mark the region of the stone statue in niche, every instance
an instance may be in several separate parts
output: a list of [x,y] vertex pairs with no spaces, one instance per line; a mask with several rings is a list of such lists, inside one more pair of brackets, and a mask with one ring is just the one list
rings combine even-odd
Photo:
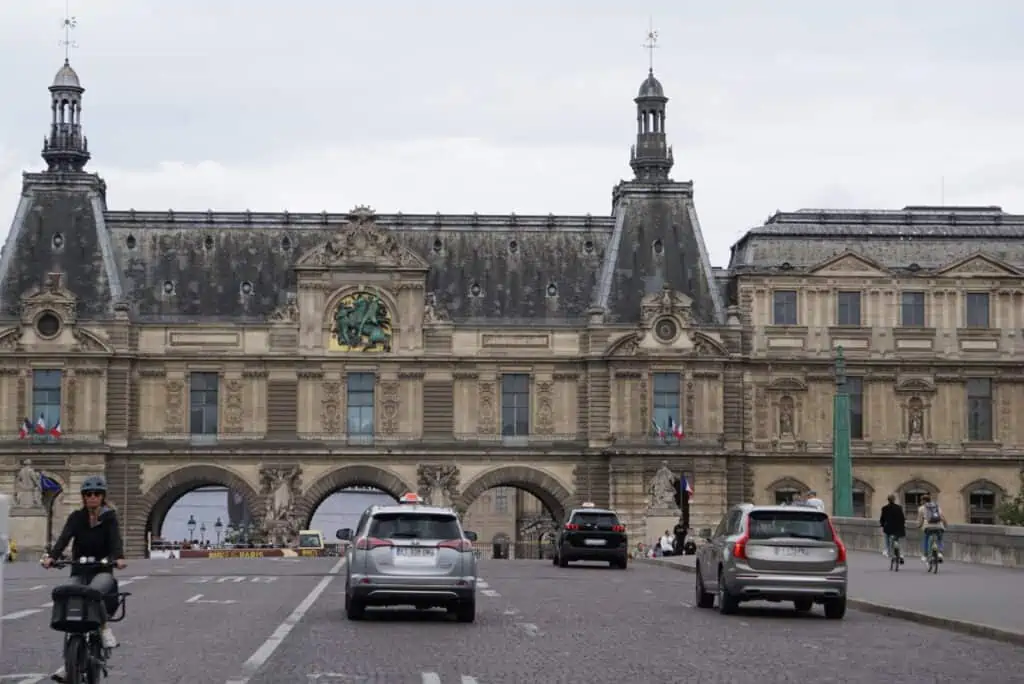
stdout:
[[652,479],[648,488],[648,492],[650,497],[649,506],[652,509],[673,509],[677,508],[675,501],[675,476],[669,467],[667,461],[662,461],[662,464]]
[[923,439],[923,427],[924,411],[922,399],[914,397],[908,402],[908,420],[909,436],[911,440],[918,440]]
[[15,478],[14,491],[14,506],[22,508],[33,508],[42,506],[42,493],[39,472],[33,468],[31,460],[25,459],[22,463],[22,467],[18,472]]
[[432,506],[451,507],[457,494],[459,479],[459,474],[457,466],[449,464],[444,465],[426,464],[420,464],[417,469],[419,492],[425,503]]
[[261,472],[262,493],[265,497],[266,507],[263,526],[269,540],[276,544],[290,545],[298,532],[298,522],[295,517],[294,502],[300,491],[301,466],[295,466],[288,468],[264,468]]
[[788,396],[784,396],[780,399],[779,406],[779,435],[785,437],[792,437],[794,434],[794,403],[792,398]]

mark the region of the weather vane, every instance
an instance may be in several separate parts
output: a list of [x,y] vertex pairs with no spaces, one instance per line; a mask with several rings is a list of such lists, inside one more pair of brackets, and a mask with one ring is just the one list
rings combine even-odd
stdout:
[[651,20],[650,28],[647,34],[647,40],[643,45],[649,52],[649,69],[653,72],[654,49],[658,48],[657,42],[658,38],[658,32],[653,27],[653,20]]
[[77,27],[77,20],[74,16],[70,16],[69,4],[69,0],[65,0],[65,17],[62,23],[64,31],[64,39],[59,44],[65,48],[65,60],[69,62],[70,50],[79,47],[77,43],[71,39],[71,31]]

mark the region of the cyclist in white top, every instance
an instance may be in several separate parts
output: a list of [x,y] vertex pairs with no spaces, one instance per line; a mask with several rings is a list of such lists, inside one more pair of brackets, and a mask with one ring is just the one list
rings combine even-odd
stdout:
[[934,536],[937,542],[939,551],[938,556],[940,563],[943,559],[943,538],[946,522],[943,512],[938,503],[933,501],[929,495],[924,495],[922,499],[922,503],[918,510],[918,517],[919,525],[922,531],[922,562],[927,563],[930,547],[930,539]]

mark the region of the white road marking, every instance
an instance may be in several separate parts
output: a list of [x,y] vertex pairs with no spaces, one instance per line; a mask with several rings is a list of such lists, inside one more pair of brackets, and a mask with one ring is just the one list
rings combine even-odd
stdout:
[[694,607],[692,603],[691,603],[683,601],[680,602],[682,606],[691,608]]
[[477,583],[477,587],[481,589],[485,589],[489,587],[489,583],[485,581],[481,580],[478,579]]
[[202,599],[203,594],[196,594],[185,602],[189,604],[206,604],[229,605],[237,603],[239,601],[233,600],[216,600]]
[[10,681],[14,684],[37,684],[50,676],[46,674],[30,673],[21,673],[19,674],[0,675],[0,681]]
[[529,636],[534,637],[542,635],[541,630],[535,624],[531,623],[518,623],[517,621],[516,626],[521,629]]
[[422,684],[441,684],[440,676],[436,673],[430,672],[422,672],[421,674]]
[[463,675],[461,678],[461,684],[477,684],[477,680],[475,677]]
[[345,559],[341,558],[328,572],[328,573],[298,605],[292,613],[276,628],[272,634],[242,665],[242,675],[233,679],[227,680],[226,684],[246,684],[255,673],[268,661],[275,651],[336,577],[345,564]]
[[194,584],[217,583],[244,583],[248,582],[255,583],[270,583],[279,579],[275,576],[199,576],[192,578],[186,579],[184,583]]
[[46,588],[47,585],[36,585],[28,589],[31,591],[33,591],[42,589]]
[[27,609],[7,614],[0,617],[0,620],[5,621],[11,621],[15,620],[42,612],[41,608],[35,608],[31,609]]
[[482,589],[481,592],[484,595],[490,597],[499,597],[500,595],[496,590],[490,589]]

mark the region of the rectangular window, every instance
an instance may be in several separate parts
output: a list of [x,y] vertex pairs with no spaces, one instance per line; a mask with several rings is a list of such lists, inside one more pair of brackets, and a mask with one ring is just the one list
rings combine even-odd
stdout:
[[[391,513],[378,513],[374,515],[369,527],[368,536],[381,539],[424,540],[454,540],[463,539],[457,518],[452,514],[404,511]],[[417,552],[422,550],[413,548],[411,552]]]
[[968,428],[968,441],[992,441],[993,437],[992,394],[991,380],[986,378],[972,378],[967,380]]
[[849,421],[850,425],[850,435],[851,439],[859,440],[864,438],[863,425],[864,427],[863,412],[863,380],[859,377],[847,377],[846,388],[849,397],[850,413]]
[[[47,432],[51,429],[61,417],[62,389],[62,370],[33,370],[33,413],[30,419],[33,423],[33,429],[41,417]],[[19,421],[25,417],[19,417]]]
[[995,524],[996,520],[996,496],[995,492],[985,489],[977,489],[970,492],[968,497],[969,511],[969,518],[968,522],[971,524]]
[[502,397],[501,401],[502,421],[502,436],[529,436],[530,386],[530,376],[526,374],[503,374],[502,379]]
[[861,326],[862,322],[861,313],[861,293],[857,291],[841,291],[837,293],[837,326]]
[[218,431],[219,399],[218,401],[219,374],[215,372],[192,372],[190,376],[190,434],[195,435],[217,435]]
[[347,435],[373,436],[375,431],[374,416],[376,377],[374,373],[359,372],[347,374]]
[[989,293],[984,293],[971,292],[966,294],[966,327],[971,328],[990,328],[990,312]]
[[680,408],[681,404],[681,377],[679,373],[663,373],[654,373],[653,382],[653,419],[658,427],[670,437],[670,422],[677,423],[681,420]]
[[827,514],[818,511],[793,508],[787,511],[757,511],[750,513],[748,520],[748,532],[751,540],[763,540],[792,537],[822,541],[830,541],[834,539]]
[[854,517],[868,517],[866,494],[864,490],[855,490],[852,492],[853,506],[853,513]]
[[797,310],[797,291],[775,291],[773,294],[773,321],[774,325],[797,325],[798,321]]
[[904,327],[925,327],[925,293],[917,291],[906,291],[901,293],[901,313],[900,324]]
[[508,510],[508,489],[504,487],[500,487],[495,490],[494,507],[495,512],[500,513],[506,513]]

